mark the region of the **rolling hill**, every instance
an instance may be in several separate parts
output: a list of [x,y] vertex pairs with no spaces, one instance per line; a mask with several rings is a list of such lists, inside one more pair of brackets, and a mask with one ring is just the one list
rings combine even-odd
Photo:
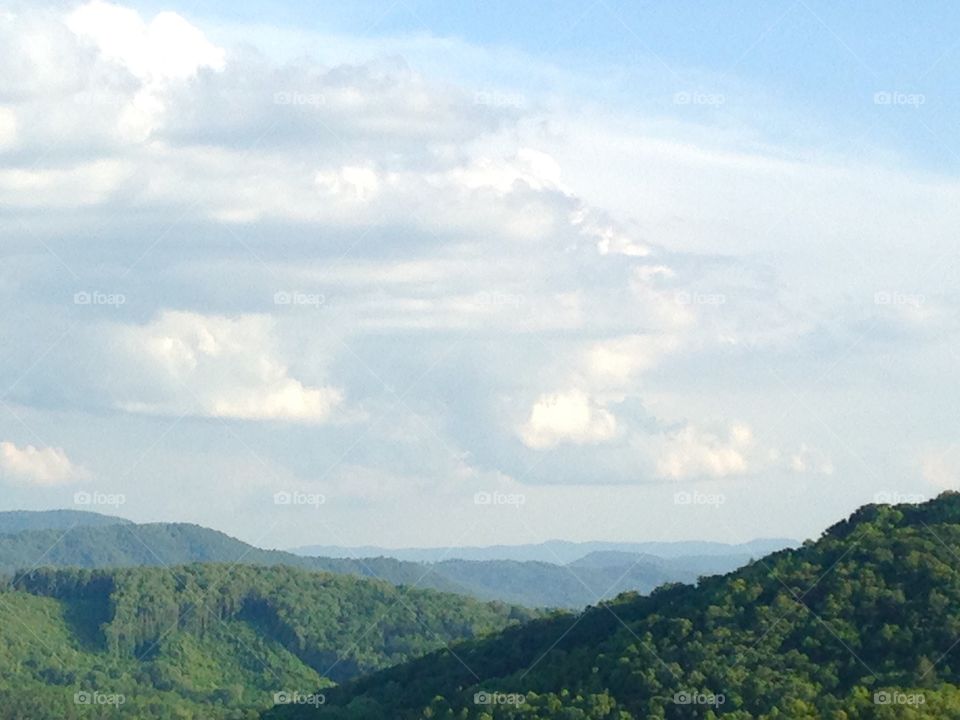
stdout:
[[383,579],[397,585],[415,585],[450,592],[463,591],[457,586],[416,563],[406,563],[389,558],[372,558],[363,560],[301,557],[280,551],[257,548],[218,531],[192,524],[170,523],[155,523],[76,527],[71,530],[35,530],[0,537],[0,573],[9,575],[17,571],[42,566],[92,568],[110,568],[172,565],[209,562],[254,565],[287,565],[299,568]]
[[[0,575],[41,566],[94,568],[171,565],[204,562],[279,565],[383,579],[396,585],[410,585],[533,607],[578,609],[630,589],[646,593],[666,582],[695,582],[698,576],[726,572],[749,561],[749,555],[714,555],[666,559],[626,552],[596,551],[567,566],[536,561],[489,560],[485,561],[448,560],[432,563],[419,563],[387,557],[353,558],[310,557],[255,547],[220,532],[192,524],[172,523],[133,524],[128,522],[109,523],[107,517],[84,513],[77,515],[42,514],[58,527],[0,536]],[[37,527],[44,518],[33,516],[31,525]],[[69,518],[74,523],[65,527],[60,523]]]
[[667,586],[644,598],[631,593],[578,614],[558,615],[508,629],[494,637],[465,643],[329,690],[324,707],[277,706],[264,718],[326,718],[330,720],[494,719],[609,720],[700,718],[829,720],[960,717],[960,494],[950,493],[922,505],[869,505],[799,549],[779,551],[732,573],[703,580],[698,586]]

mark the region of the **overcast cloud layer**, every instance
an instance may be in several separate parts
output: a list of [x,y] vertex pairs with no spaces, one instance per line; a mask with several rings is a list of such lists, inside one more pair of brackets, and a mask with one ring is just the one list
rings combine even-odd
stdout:
[[[85,4],[25,5],[0,13],[0,328],[5,339],[0,372],[0,484],[4,509],[84,506],[141,520],[198,521],[265,545],[334,544],[434,545],[533,542],[549,538],[638,540],[810,535],[865,501],[929,496],[957,484],[958,259],[960,188],[955,175],[923,170],[884,147],[864,148],[853,135],[829,146],[769,136],[762,88],[714,78],[680,68],[611,102],[602,73],[592,94],[588,73],[516,51],[428,33],[382,39],[217,25],[95,1]],[[805,138],[804,115],[786,99],[774,107]],[[537,86],[503,72],[517,63],[551,82]],[[284,39],[318,52],[284,56]],[[661,109],[635,100],[659,94]],[[887,108],[876,112],[928,112],[922,108]]]

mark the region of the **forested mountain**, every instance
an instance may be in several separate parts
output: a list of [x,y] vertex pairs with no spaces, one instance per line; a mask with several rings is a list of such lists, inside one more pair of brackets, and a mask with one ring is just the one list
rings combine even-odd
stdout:
[[383,579],[397,585],[412,585],[459,593],[463,589],[416,563],[406,563],[388,558],[373,558],[362,560],[300,557],[286,552],[257,548],[220,532],[192,524],[158,523],[138,525],[112,525],[101,527],[77,527],[66,533],[62,530],[31,531],[9,536],[0,536],[0,573],[9,575],[16,571],[41,566],[96,568],[171,565],[201,562],[211,562],[268,565],[284,564],[295,567]]
[[74,527],[98,527],[107,525],[132,524],[129,520],[122,518],[93,512],[61,509],[46,511],[8,511],[0,512],[0,534],[12,534],[32,530],[63,530]]
[[[749,555],[665,559],[628,553],[595,553],[567,566],[538,562],[448,560],[428,565],[383,557],[357,559],[347,558],[305,557],[281,551],[256,548],[220,532],[192,524],[159,523],[139,525],[120,523],[22,532],[11,535],[0,535],[0,575],[38,566],[97,568],[168,565],[198,562],[216,562],[290,566],[383,579],[397,585],[411,585],[464,594],[483,600],[497,600],[534,607],[581,608],[629,589],[645,593],[666,582],[695,582],[699,575],[728,571],[748,561]],[[61,515],[49,515],[59,523]],[[91,513],[91,518],[106,518]]]
[[704,579],[698,587],[670,585],[645,598],[630,594],[577,615],[563,614],[509,629],[492,638],[468,642],[329,690],[324,707],[277,706],[265,718],[384,719],[489,720],[493,719],[626,720],[645,718],[828,719],[960,718],[960,495],[951,492],[922,505],[868,505],[797,550],[780,551],[728,575]]
[[425,590],[403,590],[388,583],[283,567],[194,565],[165,568],[137,568],[117,570],[40,570],[16,576],[0,589],[0,715],[5,720],[60,720],[64,718],[119,717],[208,720],[257,717],[256,709],[270,707],[277,693],[306,693],[429,652],[457,639],[476,637],[533,617],[532,611]]

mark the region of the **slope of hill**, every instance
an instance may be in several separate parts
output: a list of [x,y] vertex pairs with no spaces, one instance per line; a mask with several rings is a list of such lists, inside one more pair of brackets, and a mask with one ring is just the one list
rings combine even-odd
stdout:
[[0,512],[0,534],[12,534],[32,530],[63,530],[74,527],[96,527],[121,524],[132,524],[128,519],[92,512],[72,510],[51,510],[49,511],[8,511]]
[[452,640],[479,636],[532,617],[531,611],[425,590],[403,591],[387,583],[282,567],[195,565],[166,568],[143,568],[103,571],[43,570],[16,576],[0,593],[0,714],[6,720],[49,720],[80,717],[192,718],[217,719],[256,717],[256,710],[271,706],[277,693],[307,693],[446,645]]
[[832,719],[960,718],[960,531],[960,494],[951,493],[919,506],[866,506],[799,549],[778,552],[726,576],[706,579],[698,587],[676,586],[660,589],[649,597],[626,596],[578,615],[557,616],[507,630],[496,637],[454,647],[456,654],[440,652],[330,690],[324,708],[279,707],[266,714],[266,718],[409,719],[425,717],[464,720],[512,718],[627,720],[634,718]]

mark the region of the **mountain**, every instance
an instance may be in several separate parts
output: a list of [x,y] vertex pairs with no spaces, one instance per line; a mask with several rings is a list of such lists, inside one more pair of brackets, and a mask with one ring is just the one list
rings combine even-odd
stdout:
[[607,542],[603,541],[575,542],[552,540],[537,544],[515,545],[499,545],[483,547],[447,547],[390,549],[377,546],[346,547],[342,546],[316,545],[302,547],[291,550],[294,554],[346,558],[387,557],[416,562],[438,562],[449,559],[470,560],[496,560],[531,561],[566,564],[594,552],[620,552],[632,554],[648,554],[663,558],[695,556],[741,556],[757,557],[799,544],[796,540],[773,538],[755,540],[740,544],[698,541],[658,542]]
[[[535,561],[521,562],[505,560],[472,561],[450,560],[427,564],[382,557],[356,559],[300,556],[281,551],[260,549],[214,530],[191,524],[164,523],[142,524],[123,523],[99,526],[80,526],[68,529],[35,530],[0,536],[0,575],[40,566],[93,568],[172,565],[205,562],[279,565],[383,579],[397,585],[410,585],[533,607],[578,609],[631,589],[645,593],[666,582],[695,582],[699,575],[725,572],[750,560],[747,555],[665,559],[648,555],[611,551],[592,553],[567,566]],[[51,515],[58,522],[62,517]]]
[[278,706],[264,715],[271,720],[298,718],[393,720],[428,718],[467,720],[515,719],[630,720],[635,718],[828,719],[960,718],[960,494],[950,492],[922,505],[869,505],[800,548],[779,551],[727,575],[703,579],[698,586],[675,585],[662,588],[645,598],[631,593],[578,614],[561,614],[505,630],[496,636],[462,644],[328,690],[324,707]]
[[620,551],[594,551],[568,564],[568,568],[605,568],[614,571],[622,571],[636,563],[659,567],[670,582],[685,582],[694,580],[701,575],[723,574],[744,566],[759,555],[738,554],[696,555],[665,558],[653,555]]
[[628,556],[621,565],[577,565],[561,566],[535,561],[521,562],[505,560],[472,561],[452,560],[429,565],[438,575],[451,581],[473,597],[488,600],[498,599],[532,607],[581,608],[604,599],[611,599],[627,589],[646,593],[665,583],[681,581],[693,582],[697,581],[698,573],[671,567],[668,562],[651,556],[651,560],[644,560],[642,556]]
[[396,585],[417,585],[442,591],[462,592],[462,588],[416,563],[406,563],[390,558],[371,558],[363,560],[300,557],[281,551],[260,549],[217,531],[191,524],[157,523],[140,525],[128,524],[108,525],[101,527],[77,527],[65,533],[61,530],[36,530],[0,537],[0,573],[9,575],[16,571],[41,566],[95,568],[171,565],[208,562],[254,565],[283,565],[386,580]]
[[455,640],[481,636],[536,616],[532,611],[425,590],[399,589],[388,583],[283,567],[193,565],[164,568],[137,568],[113,570],[42,570],[18,575],[0,590],[0,715],[6,720],[58,720],[62,718],[117,717],[229,720],[254,717],[283,693],[309,693],[439,648]]
[[99,527],[108,525],[131,524],[129,520],[123,518],[105,515],[93,512],[70,510],[53,510],[49,511],[12,511],[0,512],[0,534],[12,534],[30,530],[64,530],[75,527]]
[[[667,564],[661,557],[644,553],[636,553],[624,551],[607,550],[609,551],[593,551],[567,564],[570,568],[597,568],[626,567],[633,563],[640,562],[663,567]],[[749,561],[749,555],[746,560]]]

